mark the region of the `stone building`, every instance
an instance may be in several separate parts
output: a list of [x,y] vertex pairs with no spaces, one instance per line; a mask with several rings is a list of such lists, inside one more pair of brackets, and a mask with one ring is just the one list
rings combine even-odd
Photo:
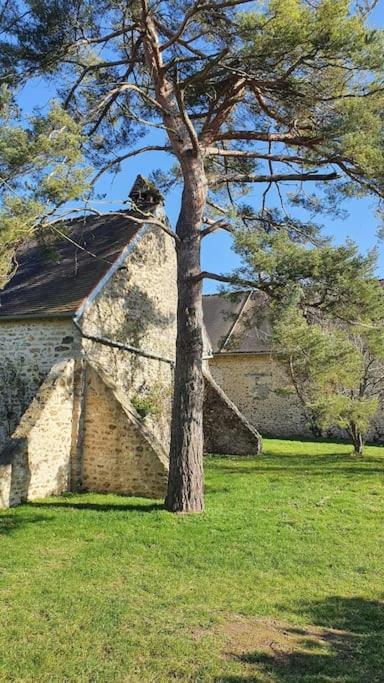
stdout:
[[[137,210],[71,220],[43,241],[30,241],[17,254],[18,270],[0,294],[0,507],[72,490],[106,491],[155,497],[164,495],[166,488],[176,328],[176,262],[174,240],[154,222],[165,217],[156,191],[137,192],[137,182],[131,195]],[[214,381],[206,362],[204,423],[206,451],[252,454],[259,452],[258,433]],[[154,220],[142,223],[143,212],[152,214]]]
[[[207,354],[210,371],[215,380],[248,420],[252,424],[265,436],[280,438],[304,438],[313,436],[305,419],[301,403],[297,397],[281,364],[277,362],[273,355],[271,346],[271,330],[267,299],[263,294],[253,291],[245,291],[229,297],[215,294],[204,297],[204,322],[209,341]],[[384,415],[382,407],[378,412],[368,435],[368,440],[381,443],[384,439]],[[345,433],[336,429],[329,431],[327,435],[331,437],[345,438]]]
[[290,437],[305,437],[311,435],[302,412],[301,404],[295,395],[284,392],[283,388],[287,386],[288,379],[281,366],[274,360],[271,349],[271,330],[268,313],[267,298],[259,292],[245,291],[226,297],[217,294],[204,296],[204,320],[209,342],[209,365],[212,376],[252,424],[256,426],[262,435],[281,438]]

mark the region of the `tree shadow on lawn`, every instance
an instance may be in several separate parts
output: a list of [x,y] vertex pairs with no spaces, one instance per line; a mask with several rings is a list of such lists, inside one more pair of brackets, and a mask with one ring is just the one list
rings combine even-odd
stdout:
[[223,628],[227,639],[227,646],[224,655],[227,660],[234,660],[244,665],[244,676],[225,676],[217,678],[217,682],[228,683],[269,680],[279,683],[306,683],[332,681],[340,683],[382,683],[384,679],[384,602],[364,599],[333,596],[322,601],[299,605],[300,610],[313,625],[303,628],[274,620],[244,620],[228,624]]
[[0,514],[0,537],[4,536],[8,536],[22,528],[32,524],[40,523],[50,521],[50,518],[46,517],[42,515],[8,514]]
[[374,458],[369,456],[365,459],[350,455],[339,454],[320,455],[314,457],[302,456],[257,456],[251,460],[247,460],[250,466],[241,465],[237,466],[233,464],[234,458],[229,458],[223,461],[212,459],[210,466],[215,473],[230,474],[246,474],[251,475],[277,473],[308,476],[323,476],[330,473],[351,475],[362,474],[384,474],[384,458]]
[[165,509],[164,503],[149,503],[147,504],[133,503],[127,500],[127,503],[104,503],[84,502],[76,500],[72,501],[66,499],[62,500],[52,500],[52,502],[31,502],[27,504],[33,508],[41,508],[52,509],[59,508],[66,508],[74,510],[90,510],[100,512],[111,512],[115,511],[130,512],[151,512]]

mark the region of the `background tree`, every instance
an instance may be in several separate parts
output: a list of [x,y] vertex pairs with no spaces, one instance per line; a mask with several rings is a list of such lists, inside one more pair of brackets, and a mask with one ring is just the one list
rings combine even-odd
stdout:
[[276,327],[277,351],[288,372],[288,376],[310,422],[320,430],[337,427],[345,431],[353,445],[355,454],[362,455],[365,439],[383,399],[384,391],[384,339],[382,330],[366,330],[360,329],[359,333],[338,328],[334,325],[309,324],[305,319],[296,313],[280,321]]
[[[57,98],[54,128],[51,111],[26,124],[26,149],[11,155],[7,141],[2,152],[3,208],[1,223],[3,249],[7,259],[25,235],[53,224],[61,214],[54,210],[68,198],[85,196],[84,162],[98,169],[94,179],[109,171],[118,172],[125,160],[150,151],[168,152],[174,159],[174,177],[181,185],[180,211],[173,236],[177,248],[178,276],[177,344],[169,478],[166,506],[174,511],[199,511],[203,509],[202,424],[203,391],[202,368],[202,278],[224,279],[222,274],[204,273],[200,267],[200,250],[202,238],[220,228],[232,230],[244,220],[263,230],[276,229],[276,216],[266,209],[269,191],[275,189],[282,205],[284,223],[288,213],[282,186],[288,182],[299,184],[290,201],[300,207],[322,210],[326,197],[320,187],[333,182],[332,198],[370,193],[379,197],[383,193],[384,164],[382,150],[383,73],[383,33],[366,28],[364,11],[352,12],[347,0],[271,0],[262,6],[251,0],[27,0],[4,1],[0,12],[1,50],[0,64],[3,83],[13,90],[41,74],[49,80]],[[232,210],[235,193],[255,184],[263,186],[259,207]],[[67,152],[55,144],[71,131],[71,160],[80,175],[76,192],[67,170]],[[29,143],[35,141],[38,129],[44,132],[38,143],[38,178]],[[48,185],[45,212],[40,212],[40,186]],[[308,183],[318,183],[308,196],[303,188]],[[290,219],[293,233],[305,229]],[[26,220],[21,219],[25,205]]]
[[336,247],[326,240],[315,246],[304,239],[293,241],[290,236],[288,226],[277,231],[267,232],[248,230],[238,231],[234,248],[242,257],[243,266],[232,276],[234,284],[245,282],[267,292],[269,303],[266,310],[271,322],[271,345],[277,359],[287,370],[287,385],[284,389],[295,392],[301,403],[309,426],[315,435],[320,436],[324,429],[337,427],[345,430],[352,442],[356,453],[361,455],[366,435],[384,398],[384,290],[381,282],[374,278],[376,259],[375,250],[363,257],[359,255],[356,246],[352,242]]

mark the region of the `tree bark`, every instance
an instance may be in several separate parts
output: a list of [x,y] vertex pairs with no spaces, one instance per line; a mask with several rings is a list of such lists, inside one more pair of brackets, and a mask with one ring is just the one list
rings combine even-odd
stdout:
[[201,236],[200,229],[206,201],[208,186],[200,144],[195,130],[184,107],[183,94],[175,79],[171,82],[166,75],[156,27],[148,7],[148,0],[141,0],[141,20],[143,31],[146,60],[154,85],[157,101],[161,109],[164,124],[167,128],[170,144],[180,164],[183,178],[183,189],[180,212],[176,227],[177,241],[177,275],[178,297],[176,355],[168,485],[165,507],[172,512],[201,512],[204,508],[203,485],[203,383],[202,366],[203,344],[202,286],[200,277],[200,248]]
[[354,449],[354,455],[363,455],[364,445],[364,439],[362,433],[358,429],[355,424],[351,424],[350,429],[351,438],[353,443]]
[[190,149],[186,154],[184,169],[184,184],[181,209],[176,228],[180,242],[177,246],[177,271],[178,293],[176,356],[170,452],[170,465],[167,494],[165,504],[167,509],[174,512],[201,512],[204,508],[203,485],[203,401],[204,387],[202,369],[203,341],[202,286],[200,279],[193,279],[200,274],[200,232],[201,218],[206,199],[207,185],[202,160],[192,158]]

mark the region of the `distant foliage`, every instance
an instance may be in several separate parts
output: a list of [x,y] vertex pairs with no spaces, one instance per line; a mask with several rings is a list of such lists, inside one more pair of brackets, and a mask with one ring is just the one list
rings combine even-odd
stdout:
[[[384,344],[383,317],[371,321],[371,326],[367,323],[353,325],[343,322],[326,320],[308,321],[300,310],[289,308],[283,313],[281,312],[276,321],[274,330],[277,353],[287,370],[291,382],[303,406],[308,422],[314,433],[336,427],[344,430],[352,442],[356,453],[362,453],[365,439],[384,396]],[[383,315],[383,296],[377,313]]]
[[318,436],[326,430],[336,427],[345,430],[357,451],[361,453],[366,435],[373,423],[373,419],[384,399],[384,289],[375,277],[377,255],[374,250],[366,256],[361,256],[355,244],[351,242],[334,247],[329,240],[313,241],[313,235],[307,236],[301,232],[295,237],[289,233],[293,226],[281,225],[270,232],[245,229],[238,232],[235,238],[235,249],[242,259],[242,266],[234,274],[234,279],[247,282],[269,295],[269,310],[273,324],[271,342],[276,354],[287,370],[291,385],[301,402],[308,423],[313,433]]

